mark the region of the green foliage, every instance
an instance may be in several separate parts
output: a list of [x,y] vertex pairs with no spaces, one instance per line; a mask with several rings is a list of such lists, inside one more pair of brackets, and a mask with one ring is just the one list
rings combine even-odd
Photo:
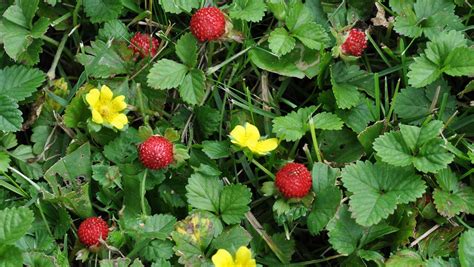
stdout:
[[159,0],[159,3],[165,12],[173,13],[175,14],[179,14],[183,12],[190,12],[193,8],[197,8],[201,5],[200,4],[199,0]]
[[331,68],[331,82],[334,95],[336,99],[337,106],[342,109],[346,109],[351,108],[357,105],[360,101],[362,97],[360,90],[372,90],[373,86],[373,79],[372,75],[365,72],[361,70],[355,65],[346,65],[342,62],[339,62]]
[[127,72],[126,65],[125,61],[122,59],[111,43],[107,43],[100,40],[92,41],[90,46],[85,47],[84,52],[76,56],[78,60],[84,67],[87,74],[93,77],[102,78],[106,78],[115,75],[119,74],[123,74]]
[[298,109],[297,111],[293,111],[287,115],[283,117],[278,117],[273,120],[273,131],[278,137],[287,141],[295,141],[301,138],[309,129],[308,121],[311,116],[315,111],[317,107],[312,106],[304,108]]
[[84,0],[83,4],[84,6],[84,10],[89,18],[90,17],[91,22],[96,23],[104,22],[110,20],[115,19],[119,16],[121,12],[123,7],[121,1],[107,0]]
[[231,5],[229,14],[231,18],[244,20],[245,21],[257,22],[262,19],[266,10],[266,6],[263,0],[237,0],[232,2],[234,3]]
[[474,263],[473,244],[474,246],[474,231],[471,229],[462,234],[462,235],[459,241],[459,246],[458,250],[461,267],[470,266]]
[[24,235],[25,235],[31,226],[34,220],[34,216],[33,212],[29,209],[25,207],[20,207],[18,208],[10,208],[4,209],[0,211],[0,221],[2,221],[1,229],[0,234],[0,241],[3,245],[7,245],[14,244],[18,240]]

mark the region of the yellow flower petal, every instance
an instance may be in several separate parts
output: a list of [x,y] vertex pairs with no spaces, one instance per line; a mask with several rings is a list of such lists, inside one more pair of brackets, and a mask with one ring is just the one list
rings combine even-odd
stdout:
[[240,125],[238,125],[230,132],[231,142],[238,145],[242,147],[245,147],[246,145],[246,132],[244,127]]
[[240,267],[254,267],[256,266],[256,262],[255,259],[252,259],[251,251],[246,247],[242,246],[236,252],[235,266]]
[[99,100],[100,94],[99,90],[97,89],[92,89],[86,96],[86,102],[92,107],[96,105]]
[[247,142],[251,143],[255,143],[256,142],[260,139],[260,135],[259,131],[257,127],[249,123],[247,123],[245,124],[246,136]]
[[110,116],[110,118],[108,118],[108,121],[111,125],[120,130],[123,129],[124,125],[125,125],[128,123],[128,119],[125,114],[118,114],[118,113]]
[[259,141],[253,146],[248,148],[251,150],[251,151],[260,155],[264,155],[277,148],[278,144],[278,139],[276,138],[271,138],[265,140]]
[[232,267],[234,266],[234,262],[232,256],[227,250],[223,249],[219,249],[212,257],[212,262],[214,263],[215,267]]
[[104,85],[101,87],[100,94],[100,99],[102,103],[107,103],[111,101],[113,97],[113,93],[108,86]]
[[123,110],[127,107],[127,105],[125,101],[125,96],[121,95],[114,98],[111,103],[111,107],[113,111],[118,112],[119,112]]
[[93,109],[91,110],[92,114],[92,121],[98,124],[102,124],[104,121],[103,117],[102,116],[96,109]]

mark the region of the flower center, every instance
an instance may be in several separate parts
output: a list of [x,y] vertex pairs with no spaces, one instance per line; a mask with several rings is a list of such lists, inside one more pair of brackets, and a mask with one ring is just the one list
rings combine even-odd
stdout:
[[103,117],[107,117],[110,113],[110,107],[109,109],[108,105],[103,105],[99,108],[99,112]]

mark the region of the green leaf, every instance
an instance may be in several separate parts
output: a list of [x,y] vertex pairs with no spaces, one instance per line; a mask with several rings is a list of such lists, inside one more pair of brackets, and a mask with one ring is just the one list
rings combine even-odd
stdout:
[[187,33],[182,36],[177,42],[175,47],[177,56],[179,57],[181,61],[189,67],[195,67],[197,63],[197,59],[198,55],[197,50],[197,41],[195,37],[190,33]]
[[425,264],[423,260],[420,255],[413,251],[406,249],[398,252],[394,255],[391,256],[387,261],[385,266],[388,267],[397,267],[416,266],[425,266]]
[[167,240],[153,240],[142,250],[141,250],[139,254],[141,258],[143,258],[148,261],[151,261],[159,259],[168,259],[172,257],[173,255],[173,244],[171,241]]
[[183,12],[184,11],[189,13],[193,8],[199,8],[200,4],[200,0],[159,0],[159,2],[164,11],[170,13],[179,14]]
[[111,259],[101,260],[99,263],[100,267],[127,267],[130,265],[131,261],[129,258],[117,258],[115,259]]
[[132,163],[138,156],[137,151],[137,144],[141,141],[138,135],[138,131],[133,128],[129,128],[128,130],[120,133],[120,136],[116,138],[105,146],[103,152],[105,157],[111,161],[118,164]]
[[198,69],[192,69],[187,73],[182,82],[179,88],[180,95],[184,101],[192,105],[200,104],[205,94],[205,75],[203,71]]
[[373,143],[377,137],[381,135],[383,133],[384,127],[384,122],[382,121],[378,121],[378,122],[368,127],[363,131],[358,134],[357,138],[364,148],[367,154],[371,154],[373,151]]
[[131,35],[128,30],[126,25],[122,22],[119,20],[112,20],[104,23],[104,26],[99,30],[99,34],[98,35],[103,41],[107,41],[111,39],[114,39],[120,41],[129,41]]
[[421,147],[431,140],[434,139],[441,134],[443,127],[443,122],[436,120],[434,120],[420,128],[415,126],[405,125],[400,125],[400,131],[406,144],[413,152],[416,148]]
[[263,0],[237,0],[230,6],[229,13],[230,17],[234,19],[240,19],[246,21],[255,22],[260,22],[264,15],[266,10],[266,6]]
[[151,238],[155,239],[156,238],[162,240],[166,240],[174,229],[174,225],[176,224],[176,219],[174,216],[166,214],[155,214],[155,215],[147,217],[144,222],[143,232],[145,233],[147,238]]
[[307,223],[309,232],[314,235],[318,234],[328,223],[334,216],[341,200],[341,193],[335,183],[338,175],[338,170],[334,169],[323,163],[318,162],[313,165],[312,174],[313,185],[312,183],[313,190],[316,194],[312,209],[308,217]]
[[206,138],[208,137],[215,132],[217,132],[220,126],[220,111],[216,109],[212,108],[208,106],[200,106],[202,107],[197,107],[195,110],[197,125],[195,125]]
[[329,130],[341,130],[344,124],[342,120],[336,115],[332,113],[324,112],[322,112],[317,114],[313,117],[315,126],[316,129]]
[[17,247],[13,245],[6,245],[2,244],[1,246],[0,244],[0,259],[2,259],[0,262],[0,267],[21,267],[23,266],[22,257],[22,251]]
[[466,267],[473,266],[474,264],[474,230],[472,229],[471,229],[463,233],[459,240],[458,250],[460,265],[461,263],[461,267]]
[[196,208],[210,211],[215,213],[219,212],[219,201],[220,193],[223,189],[223,185],[221,181],[215,175],[204,174],[200,172],[195,172],[188,180],[188,185],[186,185],[186,195],[188,202],[188,204]]
[[9,166],[10,160],[10,158],[8,154],[4,151],[0,151],[0,172],[2,172],[2,173],[7,171]]
[[268,8],[278,20],[284,20],[286,16],[286,12],[288,8],[287,5],[286,1],[282,0],[269,0],[265,2]]
[[341,163],[348,163],[360,159],[364,153],[364,149],[358,140],[356,134],[352,131],[346,128],[341,129],[343,130],[323,130],[319,136],[320,146],[321,151],[323,154],[325,159],[331,161]]
[[220,204],[219,208],[223,221],[228,224],[235,224],[239,223],[245,217],[245,213],[247,213],[250,209],[248,205],[251,201],[251,197],[252,195],[250,191],[246,186],[239,184],[225,186],[221,193],[220,198]]
[[375,105],[372,101],[367,98],[362,98],[356,106],[350,109],[336,109],[336,113],[344,122],[347,126],[357,133],[361,134],[360,133],[365,130],[369,123],[376,120],[370,109],[375,109]]
[[12,99],[17,101],[21,101],[30,96],[40,87],[45,80],[45,76],[43,72],[38,69],[34,68],[28,68],[24,66],[20,65],[14,65],[16,66],[7,67],[1,70],[0,71],[0,95],[6,95]]
[[338,210],[336,215],[329,223],[327,226],[329,239],[329,242],[336,251],[342,254],[351,254],[357,249],[359,241],[363,235],[364,228],[356,223],[351,217],[351,215],[348,209],[347,205],[342,205]]
[[[85,70],[88,75],[99,78],[107,78],[114,75],[127,73],[126,63],[120,56],[114,48],[111,43],[106,43],[100,40],[96,40],[91,42],[91,46],[85,47],[84,52],[76,56],[78,60],[85,68]],[[96,0],[89,0],[94,1]]]
[[448,56],[445,61],[443,71],[447,74],[452,76],[456,76],[471,75],[474,73],[474,50],[471,46],[470,48],[466,47],[458,47],[452,50],[451,50]]
[[93,165],[92,168],[92,179],[93,179],[99,183],[102,187],[109,188],[113,188],[117,186],[118,185],[121,189],[121,178],[122,176],[117,166],[112,166],[104,165],[100,164],[102,165]]
[[279,56],[287,54],[294,49],[296,43],[295,39],[291,36],[289,34],[286,30],[285,28],[281,27],[277,28],[271,32],[269,38],[268,37],[269,47],[272,51],[274,53]]
[[459,214],[462,212],[470,213],[474,213],[474,190],[471,188],[459,182],[454,172],[447,168],[438,172],[435,176],[440,188],[435,189],[433,193],[434,202],[437,210],[440,214],[449,218]]
[[118,18],[122,11],[123,7],[121,1],[111,0],[84,0],[83,3],[85,12],[90,19],[91,23],[99,23]]
[[215,249],[224,249],[228,251],[233,254],[242,246],[247,247],[253,237],[240,225],[236,225],[220,234],[218,237],[213,240],[212,245]]
[[358,65],[352,65],[348,66],[342,62],[339,62],[331,67],[331,82],[333,87],[333,91],[338,107],[342,109],[347,109],[355,106],[359,104],[361,97],[361,93],[357,90],[373,91],[373,79],[372,75],[365,72],[359,69]]
[[292,31],[307,23],[314,21],[314,16],[310,9],[299,0],[295,0],[297,1],[293,1],[289,7],[288,13],[286,19],[286,24],[291,33]]
[[0,95],[0,129],[6,132],[12,132],[20,130],[23,120],[21,111],[19,109],[19,105],[15,101],[15,100],[5,95]]
[[409,69],[410,69],[407,75],[409,79],[409,85],[416,87],[422,87],[427,85],[439,78],[442,72],[437,65],[432,62],[423,54],[418,57],[414,58],[414,63],[410,64]]
[[0,226],[0,244],[5,245],[13,244],[23,236],[25,235],[30,228],[34,220],[34,216],[33,212],[29,209],[25,207],[20,207],[18,208],[7,208],[3,210],[0,210],[0,220],[2,223]]
[[313,22],[309,22],[302,25],[298,27],[292,31],[292,35],[298,39],[306,46],[312,49],[320,50],[328,46],[330,39],[323,26],[317,23]]
[[151,69],[147,77],[147,81],[149,86],[156,89],[168,89],[175,88],[182,84],[186,74],[188,73],[188,68],[184,65],[171,60],[166,59],[162,59],[155,63]]
[[210,158],[213,159],[217,159],[224,158],[230,156],[231,151],[230,150],[230,143],[227,141],[203,141],[202,143],[203,149],[202,149],[205,154]]
[[370,226],[375,224],[386,218],[393,213],[399,204],[405,204],[413,201],[422,196],[426,189],[424,181],[409,168],[400,168],[380,163],[373,164],[369,162],[361,162],[359,161],[355,164],[345,167],[342,173],[342,180],[346,188],[354,194],[350,196],[350,206],[357,223],[366,226]]
[[273,119],[273,126],[272,131],[281,139],[288,141],[295,141],[301,138],[309,129],[308,125],[308,121],[311,115],[315,112],[316,108],[315,106],[309,106],[311,107],[301,108],[296,111],[292,111],[292,112],[283,117],[278,117]]

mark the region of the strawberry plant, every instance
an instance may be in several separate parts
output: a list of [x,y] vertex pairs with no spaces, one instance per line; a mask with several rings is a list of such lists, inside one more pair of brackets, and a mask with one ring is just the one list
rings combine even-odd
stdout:
[[474,122],[473,95],[474,81],[473,4],[462,0],[238,0],[227,1],[195,0],[6,0],[0,2],[0,234],[0,267],[33,266],[153,266],[389,266],[474,266]]

